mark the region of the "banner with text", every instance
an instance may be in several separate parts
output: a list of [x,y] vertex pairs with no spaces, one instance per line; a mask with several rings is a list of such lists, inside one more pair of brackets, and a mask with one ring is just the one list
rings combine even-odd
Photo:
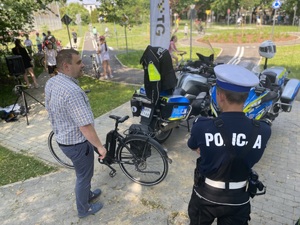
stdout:
[[166,49],[170,48],[169,47],[170,39],[170,12],[169,1],[167,0],[151,0],[150,3],[151,3],[150,8],[150,45],[156,47],[162,47]]

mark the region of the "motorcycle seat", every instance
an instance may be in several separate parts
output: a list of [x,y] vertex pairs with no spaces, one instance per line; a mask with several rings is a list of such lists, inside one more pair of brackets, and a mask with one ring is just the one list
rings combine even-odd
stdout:
[[276,99],[278,98],[278,93],[274,91],[270,91],[266,94],[268,95],[266,95],[261,99],[261,103]]

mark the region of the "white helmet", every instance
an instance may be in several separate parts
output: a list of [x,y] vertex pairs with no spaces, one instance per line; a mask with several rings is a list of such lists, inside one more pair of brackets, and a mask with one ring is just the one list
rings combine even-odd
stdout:
[[268,40],[263,42],[262,42],[259,47],[259,52],[260,56],[264,57],[270,59],[268,58],[273,58],[276,52],[276,46],[272,41]]

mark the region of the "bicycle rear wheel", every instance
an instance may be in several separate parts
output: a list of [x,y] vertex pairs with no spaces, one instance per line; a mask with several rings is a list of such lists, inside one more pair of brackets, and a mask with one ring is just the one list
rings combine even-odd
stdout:
[[62,165],[68,168],[73,169],[74,169],[74,166],[72,162],[62,151],[59,147],[57,142],[53,131],[51,131],[48,137],[48,146],[51,153],[56,160]]
[[41,56],[39,60],[39,65],[42,67],[46,66],[45,65],[45,57],[43,56]]
[[163,148],[158,142],[151,138],[147,136],[133,134],[135,135],[130,135],[124,140],[125,144],[120,144],[117,151],[117,158],[120,162],[119,164],[121,169],[126,176],[133,181],[142,185],[149,186],[155,185],[159,183],[164,180],[168,172],[168,164],[167,157],[166,153]]

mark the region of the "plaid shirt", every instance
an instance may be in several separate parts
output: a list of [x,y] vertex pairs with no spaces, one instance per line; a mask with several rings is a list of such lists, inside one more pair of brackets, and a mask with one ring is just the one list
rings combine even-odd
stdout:
[[69,76],[59,73],[57,76],[53,77],[47,81],[45,88],[45,101],[46,109],[48,112],[49,118],[58,143],[67,145],[71,145],[84,142],[86,139],[80,131],[79,127],[84,126],[90,124],[94,124],[94,118],[89,102],[88,98],[83,90],[79,86],[78,80]]

